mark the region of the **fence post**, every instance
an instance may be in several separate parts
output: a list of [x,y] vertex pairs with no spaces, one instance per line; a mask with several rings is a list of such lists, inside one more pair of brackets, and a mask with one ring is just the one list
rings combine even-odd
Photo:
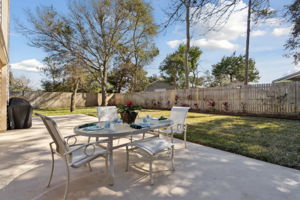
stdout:
[[237,112],[240,112],[240,106],[242,102],[242,91],[245,86],[246,88],[246,85],[243,85],[239,87],[239,95],[238,108],[237,106],[238,110]]
[[294,83],[295,89],[295,113],[298,114],[298,101],[297,103],[298,99],[298,81],[295,81],[295,85]]
[[202,111],[204,111],[205,104],[204,106],[205,103],[204,100],[205,91],[205,88],[202,88]]
[[171,107],[174,106],[175,100],[175,90],[172,90],[171,95]]

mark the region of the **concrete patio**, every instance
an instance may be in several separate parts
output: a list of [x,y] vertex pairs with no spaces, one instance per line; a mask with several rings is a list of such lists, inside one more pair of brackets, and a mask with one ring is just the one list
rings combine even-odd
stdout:
[[[295,200],[300,198],[300,171],[271,164],[245,157],[196,144],[188,143],[188,149],[184,149],[182,141],[176,139],[175,161],[176,172],[172,172],[168,170],[169,165],[164,162],[157,162],[154,166],[154,170],[158,171],[154,176],[154,185],[150,187],[148,177],[145,172],[131,168],[129,172],[125,173],[125,149],[120,149],[115,152],[115,185],[110,187],[107,183],[108,178],[105,174],[104,160],[100,158],[92,162],[93,171],[89,172],[87,167],[71,170],[71,183],[68,199],[101,199],[110,200],[114,199],[135,200],[139,199],[148,200],[182,199],[191,200],[199,199],[206,200]],[[65,185],[65,170],[62,159],[57,158],[51,188],[46,188],[51,166],[49,147],[50,137],[40,119],[34,117],[32,129],[9,131],[0,135],[0,200],[62,199]],[[64,135],[70,135],[74,126],[82,123],[96,121],[96,118],[84,115],[71,115],[55,117]]]

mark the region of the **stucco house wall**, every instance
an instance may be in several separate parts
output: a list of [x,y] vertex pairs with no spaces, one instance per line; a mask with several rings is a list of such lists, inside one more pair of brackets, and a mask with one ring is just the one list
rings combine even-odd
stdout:
[[8,88],[9,75],[8,70],[8,57],[9,35],[9,0],[1,0],[0,3],[0,24],[1,22],[0,31],[0,132],[2,132],[6,131],[7,127],[7,110]]

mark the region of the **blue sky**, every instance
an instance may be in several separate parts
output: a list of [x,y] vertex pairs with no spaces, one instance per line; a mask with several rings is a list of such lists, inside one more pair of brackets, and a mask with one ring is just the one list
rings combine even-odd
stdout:
[[[287,74],[300,70],[300,66],[294,66],[291,58],[287,58],[283,56],[286,52],[283,46],[288,37],[290,25],[279,20],[279,18],[274,18],[252,27],[252,34],[250,46],[250,57],[255,59],[256,65],[261,75],[260,83],[268,83],[275,79]],[[26,16],[24,10],[29,9],[33,10],[40,5],[52,5],[61,12],[67,12],[67,5],[68,0],[53,0],[49,1],[43,0],[11,0],[11,20],[10,51],[10,63],[12,67],[14,76],[19,76],[24,75],[32,80],[32,86],[39,88],[41,79],[45,78],[37,68],[42,66],[42,61],[46,54],[40,49],[29,46],[26,38],[15,30],[16,19],[26,25]],[[235,51],[239,54],[244,54],[245,42],[246,20],[246,10],[232,14],[227,24],[221,27],[219,32],[211,32],[204,35],[200,33],[205,32],[207,25],[198,21],[194,23],[192,29],[192,44],[200,47],[203,52],[199,65],[199,70],[203,72],[211,69],[211,65],[217,63],[224,56],[229,56]],[[177,46],[185,40],[185,23],[178,23],[171,26],[165,31],[161,33],[155,38],[155,42],[160,52],[153,62],[147,66],[145,68],[149,75],[154,74],[159,74],[159,65],[166,55],[175,51]],[[153,16],[156,23],[160,24],[166,18],[163,11],[168,7],[169,0],[147,0],[153,7]],[[282,9],[284,5],[288,4],[292,0],[270,0],[272,9]],[[242,7],[246,5],[242,3],[238,6]]]

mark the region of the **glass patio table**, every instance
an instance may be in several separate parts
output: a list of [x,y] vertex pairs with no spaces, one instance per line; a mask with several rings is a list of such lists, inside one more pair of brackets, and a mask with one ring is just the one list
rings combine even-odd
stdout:
[[[75,127],[74,132],[78,135],[90,137],[95,137],[97,140],[102,137],[107,139],[107,150],[109,151],[108,158],[109,166],[110,184],[113,185],[114,183],[114,169],[113,154],[113,150],[126,146],[128,143],[123,144],[114,146],[113,141],[115,139],[124,137],[129,136],[141,134],[161,128],[165,128],[169,127],[173,124],[173,120],[160,120],[152,118],[148,119],[145,123],[145,118],[139,118],[135,120],[134,125],[138,125],[139,127],[132,128],[129,124],[123,123],[112,122],[98,122],[83,124]],[[109,123],[110,126],[107,126]]]

